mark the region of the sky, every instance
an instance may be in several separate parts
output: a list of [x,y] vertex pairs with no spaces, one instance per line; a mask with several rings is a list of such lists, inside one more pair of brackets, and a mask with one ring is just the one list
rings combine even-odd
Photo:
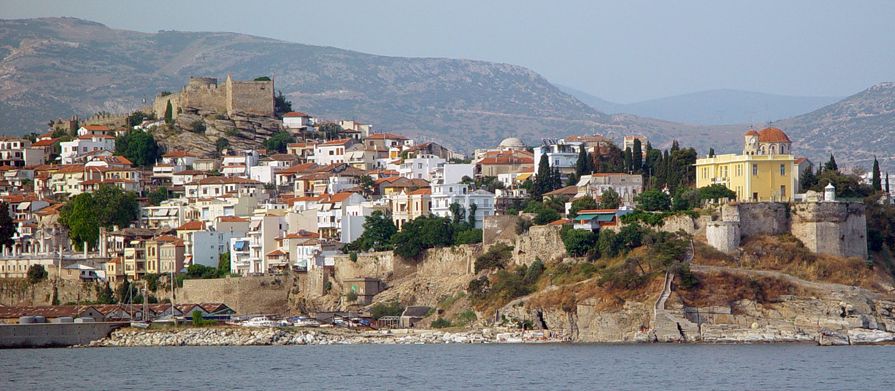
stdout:
[[72,1],[0,0],[0,18],[68,16],[96,21],[114,28],[151,32],[166,30],[237,32],[307,44],[329,46],[389,56],[463,58],[515,64],[531,68],[554,83],[578,89],[608,100],[623,103],[713,89],[732,89],[801,96],[848,96],[879,82],[895,80],[895,1],[888,0],[846,1],[809,0],[695,1],[588,0],[516,1],[494,0],[408,1],[284,1],[181,1],[155,0],[147,2],[84,0]]

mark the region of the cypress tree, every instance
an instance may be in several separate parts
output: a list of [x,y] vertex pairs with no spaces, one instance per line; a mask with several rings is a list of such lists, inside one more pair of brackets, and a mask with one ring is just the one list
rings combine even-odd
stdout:
[[170,100],[167,101],[165,112],[164,115],[164,121],[169,125],[173,123],[173,107]]
[[887,171],[886,175],[885,186],[885,192],[888,194],[890,194],[889,180],[889,175]]
[[827,170],[838,171],[838,166],[832,153],[831,152],[829,161],[824,165],[824,169]]
[[635,138],[632,151],[632,170],[635,172],[641,172],[643,164],[643,158],[641,141]]
[[16,225],[10,213],[10,207],[8,203],[4,202],[0,202],[0,245],[4,245],[8,247],[12,246],[14,242],[12,237],[16,235]]
[[882,184],[879,163],[876,157],[874,157],[872,172],[872,187],[874,191],[882,191]]
[[624,152],[624,158],[623,156],[624,166],[624,171],[629,173],[632,169],[633,163],[633,154],[631,148],[626,148]]
[[714,148],[710,148],[709,152],[708,157],[711,158],[715,156],[715,153]]
[[578,177],[592,173],[589,155],[586,149],[582,143],[579,149],[579,155],[576,164],[576,174]]
[[545,193],[551,190],[544,190],[547,189],[552,179],[549,164],[549,160],[546,153],[543,153],[540,158],[536,175],[532,187],[532,197],[537,200],[540,200],[544,193]]

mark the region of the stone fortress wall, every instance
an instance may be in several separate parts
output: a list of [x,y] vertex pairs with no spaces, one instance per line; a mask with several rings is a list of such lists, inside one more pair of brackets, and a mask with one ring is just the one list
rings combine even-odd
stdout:
[[767,202],[728,204],[722,206],[720,220],[708,222],[706,229],[706,238],[709,244],[721,251],[729,253],[736,252],[742,240],[759,235],[776,235],[789,233],[798,239],[812,252],[844,257],[858,257],[864,260],[867,256],[866,220],[864,204],[849,202],[820,202],[789,203]]
[[171,102],[175,117],[180,112],[188,112],[192,111],[225,114],[229,116],[240,115],[262,116],[269,117],[274,116],[274,81],[235,81],[229,74],[221,85],[216,78],[206,77],[192,77],[180,92],[157,96],[153,104],[153,111],[158,118],[163,118],[168,102]]

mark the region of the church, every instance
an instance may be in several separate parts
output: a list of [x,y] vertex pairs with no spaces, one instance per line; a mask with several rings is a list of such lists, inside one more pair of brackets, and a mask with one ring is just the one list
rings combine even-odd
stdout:
[[715,184],[722,184],[737,193],[737,201],[792,201],[798,188],[799,168],[791,149],[791,140],[783,131],[777,128],[769,127],[758,131],[751,129],[744,134],[744,146],[742,154],[726,154],[697,159],[696,165],[697,187],[703,187]]

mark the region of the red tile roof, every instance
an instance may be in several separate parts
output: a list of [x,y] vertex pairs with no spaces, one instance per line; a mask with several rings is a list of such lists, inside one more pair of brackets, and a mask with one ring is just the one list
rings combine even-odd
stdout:
[[89,131],[110,131],[112,130],[108,127],[104,125],[85,125],[84,128]]
[[195,220],[187,221],[175,230],[179,231],[196,231],[203,230],[205,227],[204,222]]
[[372,134],[367,137],[367,139],[375,140],[380,139],[404,140],[405,140],[409,139],[403,136],[392,133],[375,133],[377,134]]
[[283,115],[284,118],[288,118],[305,117],[311,117],[307,114],[302,112],[288,112]]
[[779,142],[790,143],[791,141],[789,137],[781,129],[777,128],[769,127],[762,130],[758,132],[759,142],[771,142],[775,143]]
[[220,216],[216,218],[218,222],[247,222],[250,220],[236,216]]

